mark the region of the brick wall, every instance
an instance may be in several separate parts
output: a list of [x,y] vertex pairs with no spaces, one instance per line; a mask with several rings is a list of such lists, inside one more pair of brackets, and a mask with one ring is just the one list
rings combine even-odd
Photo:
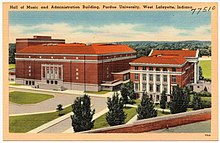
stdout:
[[173,127],[188,124],[203,121],[210,120],[211,118],[211,109],[204,109],[200,110],[194,111],[189,112],[176,114],[163,116],[149,119],[141,120],[137,121],[132,124],[128,124],[110,127],[99,129],[87,131],[85,132],[94,133],[137,133],[146,132],[154,130],[163,129],[169,127]]

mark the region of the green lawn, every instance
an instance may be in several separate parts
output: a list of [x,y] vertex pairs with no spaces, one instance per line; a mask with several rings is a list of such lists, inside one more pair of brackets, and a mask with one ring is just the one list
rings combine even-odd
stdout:
[[101,91],[96,91],[98,92],[94,91],[87,91],[84,93],[95,94],[105,94],[111,91],[106,90],[103,90]]
[[[105,127],[109,127],[109,125],[106,120],[105,118],[106,114],[103,114],[103,115],[96,119],[94,125],[93,129],[101,128]],[[127,115],[126,120],[125,118],[125,123],[127,122],[138,113],[136,113],[136,108],[129,107],[125,107],[124,110],[124,111]]]
[[[201,97],[201,100],[206,101],[210,101],[211,103],[211,97]],[[190,102],[194,101],[193,100],[193,94],[190,94]]]
[[22,84],[10,83],[10,85],[15,86],[21,86]]
[[9,101],[14,102],[12,103],[23,104],[33,104],[38,103],[43,101],[54,97],[53,95],[43,94],[33,93],[27,92],[23,92],[13,91],[15,92],[10,92],[9,95]]
[[11,69],[15,68],[15,64],[9,64],[9,69]]
[[211,60],[203,60],[199,61],[199,62],[203,72],[203,76],[206,78],[211,79]]
[[[51,113],[47,113],[39,114],[29,115],[17,116],[13,116],[9,117],[9,132],[12,133],[24,133],[34,129],[42,125],[59,117],[61,116],[58,116],[58,112],[53,112]],[[65,108],[61,112],[62,115],[66,114],[72,111],[72,108],[73,107],[69,106]]]

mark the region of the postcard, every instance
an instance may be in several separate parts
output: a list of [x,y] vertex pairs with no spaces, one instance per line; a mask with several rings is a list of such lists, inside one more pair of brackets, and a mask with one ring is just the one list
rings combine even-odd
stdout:
[[41,2],[3,2],[3,67],[4,71],[3,82],[4,140],[218,140],[218,29],[218,3],[214,2],[197,3],[193,2],[182,3],[178,2],[173,3],[147,2],[137,3],[107,2],[97,3],[93,2],[77,3],[55,2],[51,3]]

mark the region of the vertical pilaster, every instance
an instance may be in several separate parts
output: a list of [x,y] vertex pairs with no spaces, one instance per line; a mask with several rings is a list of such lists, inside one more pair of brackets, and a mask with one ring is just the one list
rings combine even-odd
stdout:
[[147,68],[146,79],[146,92],[149,93],[149,75],[148,70]]
[[143,90],[143,83],[142,85],[143,79],[143,74],[141,73],[139,74],[140,78],[140,84],[139,82],[140,88],[139,87],[141,93]]
[[167,88],[167,93],[170,94],[171,94],[170,87],[171,86],[170,83],[170,76],[169,71],[168,69],[167,81],[167,85],[168,83]]
[[[160,93],[162,93],[163,89],[163,74],[160,75]],[[161,73],[163,72],[161,69]]]

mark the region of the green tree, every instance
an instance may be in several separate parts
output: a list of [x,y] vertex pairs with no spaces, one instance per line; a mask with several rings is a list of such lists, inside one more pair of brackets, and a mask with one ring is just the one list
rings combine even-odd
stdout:
[[106,120],[110,126],[120,125],[125,123],[126,116],[127,116],[123,110],[124,102],[123,104],[123,99],[121,98],[119,98],[119,94],[117,92],[115,95],[115,92],[112,98],[109,98],[108,96],[107,102],[107,106],[109,110],[106,115]]
[[129,100],[134,100],[136,98],[135,95],[134,89],[134,85],[132,81],[129,81],[129,82],[122,85],[120,90],[121,94],[124,104],[130,103],[129,102]]
[[73,115],[71,115],[72,123],[73,128],[75,132],[85,131],[88,130],[92,129],[94,125],[94,121],[92,121],[93,116],[95,113],[95,109],[91,110],[91,100],[89,96],[85,94],[84,95],[83,97],[77,97],[72,106]]
[[60,104],[58,104],[56,110],[58,111],[58,115],[61,116],[61,111],[64,109],[61,107],[64,107]]
[[203,80],[204,79],[202,69],[200,65],[199,67],[199,80]]
[[9,64],[15,64],[15,58],[16,48],[16,44],[14,43],[10,43],[9,46]]
[[197,94],[199,93],[195,93],[193,96],[193,102],[192,100],[193,110],[203,109],[201,108],[203,108],[202,105],[201,97]]
[[127,104],[128,102],[128,100],[129,92],[127,87],[126,84],[124,84],[122,85],[120,90],[123,101],[124,104]]
[[167,98],[166,91],[163,91],[161,97],[160,104],[160,108],[165,109],[166,107],[167,102]]
[[142,99],[140,105],[138,105],[137,112],[138,115],[137,116],[138,120],[150,118],[158,116],[157,115],[157,110],[154,109],[154,105],[153,101],[151,101],[147,94],[143,94]]
[[170,101],[170,109],[172,114],[180,113],[182,112],[186,112],[187,110],[188,105],[190,100],[189,93],[189,89],[187,87],[183,89],[178,86],[175,86],[173,89],[172,97],[173,96],[171,103]]

